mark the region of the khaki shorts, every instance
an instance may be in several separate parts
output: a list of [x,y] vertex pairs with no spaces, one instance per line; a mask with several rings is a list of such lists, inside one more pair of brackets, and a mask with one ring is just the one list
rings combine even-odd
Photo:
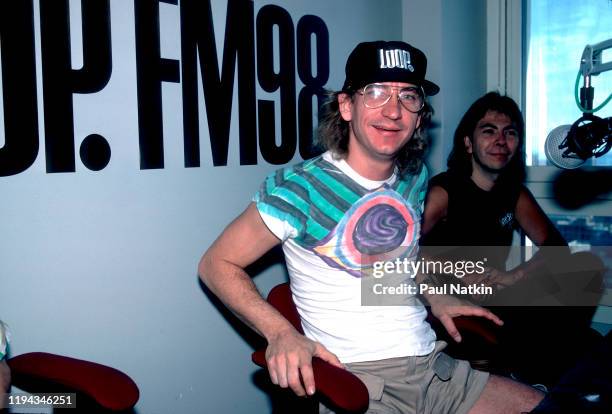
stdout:
[[[388,414],[465,414],[475,404],[487,383],[489,374],[472,369],[467,361],[453,359],[441,351],[448,345],[442,341],[438,341],[433,352],[428,355],[396,358],[374,361],[351,363],[345,364],[347,368],[364,382],[369,392],[370,402],[367,414],[383,413]],[[319,410],[320,414],[334,413],[331,409],[321,404]]]

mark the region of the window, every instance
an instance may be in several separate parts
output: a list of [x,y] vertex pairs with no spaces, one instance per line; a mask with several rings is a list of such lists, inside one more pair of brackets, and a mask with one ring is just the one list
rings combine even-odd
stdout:
[[[550,165],[545,156],[544,145],[547,135],[556,127],[562,125],[570,125],[579,118],[582,114],[575,101],[574,94],[575,84],[580,65],[581,56],[586,45],[593,45],[612,38],[612,0],[529,0],[524,4],[525,28],[526,37],[524,56],[526,60],[525,87],[526,149],[527,165],[538,166]],[[612,92],[612,70],[591,77],[594,93],[593,108],[604,102]],[[591,165],[612,165],[612,151],[599,158],[591,158],[587,163]],[[594,114],[603,118],[612,116],[612,102],[610,102]],[[602,55],[602,62],[612,61],[612,49],[607,49]],[[584,84],[581,76],[579,87]]]
[[[522,91],[510,90],[506,93],[521,96],[526,123],[526,159],[529,170],[529,187],[551,219],[570,244],[580,249],[589,248],[593,253],[598,254],[608,268],[612,265],[612,257],[610,253],[612,224],[612,201],[610,195],[604,196],[608,201],[601,201],[573,211],[563,210],[551,195],[551,181],[560,170],[555,167],[544,168],[552,164],[546,159],[544,147],[546,138],[553,129],[562,125],[570,125],[583,115],[574,98],[576,80],[580,67],[580,61],[586,45],[593,45],[612,38],[612,0],[523,0],[521,13],[523,28],[522,32],[516,25],[507,30],[520,31],[523,35],[522,45],[523,73]],[[590,77],[594,91],[593,107],[595,108],[604,102],[612,92],[612,70]],[[585,165],[612,166],[612,150],[602,157],[589,159]],[[612,276],[609,271],[605,276],[607,292],[600,305],[612,306]],[[594,115],[604,118],[612,116],[612,100]],[[612,49],[607,49],[602,56],[603,63],[612,61]],[[599,318],[609,324],[612,320],[610,309],[602,306],[608,310],[605,316]],[[507,63],[508,71],[519,72],[518,68]],[[581,75],[578,87],[583,86],[583,79]],[[514,57],[508,56],[507,60],[511,62]]]

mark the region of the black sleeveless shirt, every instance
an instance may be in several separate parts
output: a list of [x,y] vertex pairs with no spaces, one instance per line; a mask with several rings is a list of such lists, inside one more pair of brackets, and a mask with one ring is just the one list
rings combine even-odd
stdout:
[[[514,214],[520,191],[520,185],[513,189],[495,187],[490,191],[481,190],[470,178],[444,172],[433,177],[429,183],[429,188],[440,185],[448,194],[448,203],[447,216],[438,222],[430,232],[422,237],[421,242],[422,246],[464,246],[461,256],[467,260],[479,259],[485,254],[489,259],[488,264],[494,267],[503,268],[509,252],[509,248],[512,243],[513,232],[517,227]],[[484,249],[476,249],[477,246],[506,246]]]

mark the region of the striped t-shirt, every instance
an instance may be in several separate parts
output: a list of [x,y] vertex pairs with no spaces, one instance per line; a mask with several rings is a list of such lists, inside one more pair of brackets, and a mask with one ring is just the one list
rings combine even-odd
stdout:
[[[424,167],[417,175],[399,177],[395,174],[385,181],[372,181],[360,176],[343,160],[334,159],[329,151],[322,155],[294,166],[281,169],[268,176],[254,198],[262,218],[271,231],[282,240],[294,298],[307,336],[323,344],[345,362],[365,361],[412,355],[425,355],[433,350],[435,335],[425,320],[426,312],[416,297],[408,295],[402,298],[401,306],[362,306],[362,282],[375,262],[400,258],[414,259],[418,251],[421,216],[427,181],[427,172]],[[406,274],[406,282],[411,283],[410,275]]]

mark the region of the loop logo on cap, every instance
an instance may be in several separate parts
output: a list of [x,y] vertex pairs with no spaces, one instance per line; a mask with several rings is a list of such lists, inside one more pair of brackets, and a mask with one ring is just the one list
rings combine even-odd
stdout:
[[408,83],[422,87],[425,93],[430,96],[439,92],[439,86],[425,79],[427,64],[427,58],[422,51],[402,41],[376,41],[374,42],[365,42],[358,44],[348,57],[345,70],[346,78],[342,91],[354,91],[371,83],[382,82],[401,82]]
[[385,50],[381,48],[379,51],[379,60],[381,69],[390,68],[397,68],[406,69],[414,73],[414,68],[410,61],[410,54],[408,51],[400,49],[389,50]]

